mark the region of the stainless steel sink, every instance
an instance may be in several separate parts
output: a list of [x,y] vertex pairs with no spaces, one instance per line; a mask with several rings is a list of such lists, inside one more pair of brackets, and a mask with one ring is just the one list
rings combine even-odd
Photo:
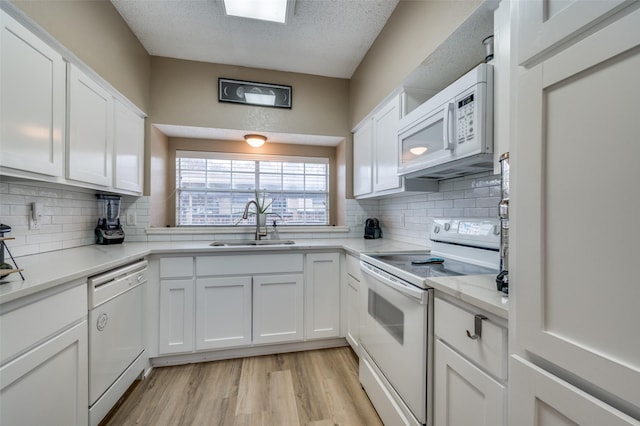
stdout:
[[281,245],[291,245],[296,243],[292,240],[219,240],[211,243],[210,246],[244,246]]

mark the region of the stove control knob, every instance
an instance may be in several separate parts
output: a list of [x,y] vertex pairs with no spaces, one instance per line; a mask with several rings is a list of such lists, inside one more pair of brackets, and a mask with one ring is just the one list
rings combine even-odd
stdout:
[[451,224],[447,222],[447,223],[444,224],[444,227],[445,231],[449,231],[451,227]]
[[500,235],[500,226],[498,225],[494,225],[493,230],[494,235]]
[[436,234],[440,232],[440,228],[439,226],[435,226],[433,230],[434,233]]

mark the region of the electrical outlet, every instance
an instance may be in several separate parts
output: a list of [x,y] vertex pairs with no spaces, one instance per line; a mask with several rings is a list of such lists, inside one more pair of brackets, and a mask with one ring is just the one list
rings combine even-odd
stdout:
[[362,215],[356,215],[355,222],[356,225],[360,225],[364,223],[364,216]]
[[127,215],[127,226],[135,226],[137,221],[136,214],[135,212],[128,212]]

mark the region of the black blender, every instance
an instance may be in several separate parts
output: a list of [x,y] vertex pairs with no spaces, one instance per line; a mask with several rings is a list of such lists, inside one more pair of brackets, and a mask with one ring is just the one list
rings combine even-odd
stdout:
[[98,220],[98,224],[95,230],[97,244],[107,245],[112,244],[119,244],[123,242],[125,235],[120,222],[120,207],[121,197],[117,195],[97,194],[96,197],[98,200],[98,208],[100,216]]

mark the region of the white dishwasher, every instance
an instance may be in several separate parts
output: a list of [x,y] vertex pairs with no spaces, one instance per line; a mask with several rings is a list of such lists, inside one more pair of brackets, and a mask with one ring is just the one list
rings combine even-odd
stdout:
[[89,331],[89,413],[90,425],[97,425],[105,416],[135,379],[143,372],[146,364],[144,357],[143,317],[144,303],[144,285],[147,281],[147,260],[141,260],[88,279]]

